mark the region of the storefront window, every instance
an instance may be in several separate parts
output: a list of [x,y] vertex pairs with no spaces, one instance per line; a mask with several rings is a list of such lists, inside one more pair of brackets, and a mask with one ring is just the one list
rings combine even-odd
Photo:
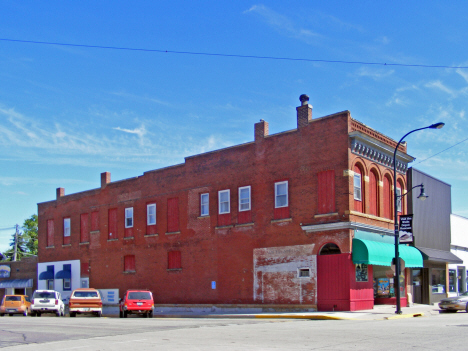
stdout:
[[356,269],[356,282],[367,282],[368,280],[368,265],[366,264],[357,264],[355,265]]
[[[380,266],[373,266],[374,298],[386,298],[395,297],[394,284],[394,273],[390,267]],[[404,274],[400,274],[400,296],[405,296],[405,279]]]
[[446,279],[445,277],[446,273],[445,269],[432,268],[431,271],[432,283],[431,281],[432,289],[432,293],[436,294],[441,293],[446,293],[446,289],[445,287],[446,283]]
[[450,269],[449,272],[449,292],[456,292],[456,270],[452,269]]

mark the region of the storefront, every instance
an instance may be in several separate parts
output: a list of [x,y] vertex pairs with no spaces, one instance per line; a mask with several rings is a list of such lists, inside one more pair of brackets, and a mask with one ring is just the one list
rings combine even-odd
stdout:
[[[392,267],[392,261],[395,256],[394,236],[385,235],[356,230],[353,241],[352,260],[355,266],[356,272],[356,281],[361,281],[364,271],[372,272],[372,276],[374,295],[374,304],[396,304],[394,285],[394,267]],[[415,248],[410,246],[399,244],[399,255],[401,259],[402,267],[400,277],[400,295],[401,306],[405,308],[408,304],[407,295],[407,284],[411,284],[409,278],[411,269],[423,268],[423,258],[420,252]],[[370,271],[367,266],[373,266]]]

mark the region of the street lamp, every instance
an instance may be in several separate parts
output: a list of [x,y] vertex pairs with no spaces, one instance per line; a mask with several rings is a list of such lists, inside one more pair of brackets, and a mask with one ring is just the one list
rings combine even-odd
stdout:
[[[393,164],[394,186],[394,200],[393,204],[394,210],[394,224],[395,246],[395,274],[394,285],[396,301],[396,314],[401,314],[400,287],[400,283],[399,279],[400,271],[399,248],[399,230],[397,218],[398,217],[397,210],[397,194],[396,189],[397,183],[396,160],[396,156],[398,148],[405,138],[410,134],[414,132],[426,129],[441,129],[445,124],[440,122],[426,127],[416,129],[409,132],[403,136],[397,144],[394,151]],[[424,194],[424,188],[421,183],[421,194],[418,198],[424,199],[428,197]]]

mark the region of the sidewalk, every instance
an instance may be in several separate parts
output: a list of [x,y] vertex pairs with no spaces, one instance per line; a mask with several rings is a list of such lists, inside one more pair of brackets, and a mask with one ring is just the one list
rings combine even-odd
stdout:
[[292,312],[268,313],[260,313],[251,311],[247,311],[239,313],[226,313],[216,312],[216,313],[193,310],[194,311],[157,311],[155,308],[154,315],[155,318],[241,318],[288,319],[330,320],[380,320],[406,318],[423,317],[427,317],[439,314],[439,307],[431,305],[421,305],[415,304],[413,307],[402,307],[402,315],[395,314],[396,306],[388,305],[377,305],[371,310],[364,310],[352,312],[302,312],[298,313]]

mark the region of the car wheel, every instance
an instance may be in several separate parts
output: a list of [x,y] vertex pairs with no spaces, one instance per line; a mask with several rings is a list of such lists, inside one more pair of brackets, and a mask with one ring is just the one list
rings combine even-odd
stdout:
[[9,313],[10,318],[12,316],[14,315],[11,313]]
[[76,317],[76,313],[74,312],[70,312],[70,317]]
[[1,314],[0,315],[2,317],[5,315],[3,313]]
[[119,318],[123,318],[123,312],[121,311],[119,311]]
[[36,316],[39,317],[41,317],[41,313],[40,312],[36,312]]
[[148,316],[149,318],[153,318],[153,311],[150,311],[148,314]]
[[144,313],[143,316],[143,318],[147,318],[148,317],[148,313]]
[[465,308],[465,310],[468,314],[468,301]]
[[123,312],[123,317],[126,318],[128,317],[128,312],[126,311]]

